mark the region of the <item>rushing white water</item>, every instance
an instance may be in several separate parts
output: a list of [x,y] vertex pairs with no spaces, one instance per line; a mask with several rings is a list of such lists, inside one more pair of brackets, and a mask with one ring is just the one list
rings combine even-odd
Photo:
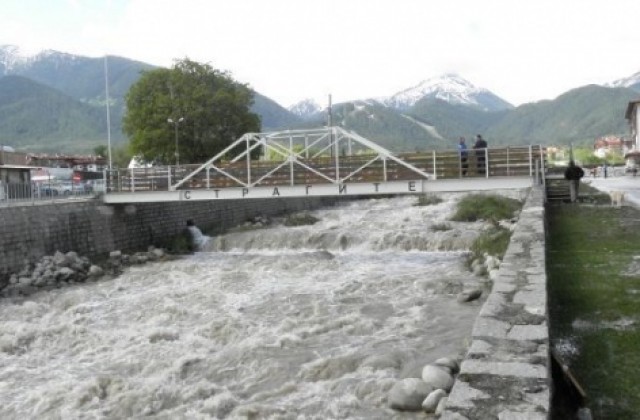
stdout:
[[203,234],[201,230],[197,226],[191,225],[187,227],[190,233],[194,244],[197,250],[201,250],[207,244],[210,239],[210,237]]
[[0,419],[48,418],[72,418],[243,419],[360,419],[425,418],[423,413],[398,413],[388,408],[386,393],[398,378],[419,377],[422,366],[441,356],[457,356],[464,350],[479,304],[457,304],[454,294],[462,287],[477,286],[479,280],[465,270],[464,251],[482,225],[449,223],[451,231],[431,231],[430,226],[444,223],[451,213],[456,196],[434,206],[416,207],[414,197],[357,201],[311,213],[321,220],[313,226],[285,227],[281,225],[250,231],[233,233],[211,240],[205,251],[186,258],[132,268],[118,278],[40,293],[23,299],[0,300]]

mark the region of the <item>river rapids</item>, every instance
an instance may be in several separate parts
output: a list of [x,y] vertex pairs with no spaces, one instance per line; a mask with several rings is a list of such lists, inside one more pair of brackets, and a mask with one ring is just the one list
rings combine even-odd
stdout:
[[400,378],[419,377],[422,366],[442,356],[462,356],[480,304],[459,304],[455,293],[483,282],[465,268],[466,253],[483,224],[448,222],[459,195],[448,195],[441,204],[419,207],[413,197],[353,201],[310,212],[321,221],[309,226],[287,227],[280,222],[260,229],[232,232],[211,239],[200,252],[183,258],[133,267],[117,278],[67,287],[22,298],[0,299],[0,419],[112,419],[133,418],[178,419],[358,419],[426,418],[426,414],[397,412],[387,407],[388,389]]

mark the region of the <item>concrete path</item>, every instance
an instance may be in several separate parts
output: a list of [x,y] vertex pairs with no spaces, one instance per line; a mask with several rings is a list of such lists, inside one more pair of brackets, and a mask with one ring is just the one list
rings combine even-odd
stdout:
[[611,191],[621,191],[625,192],[624,202],[623,205],[633,205],[636,207],[640,207],[640,176],[633,177],[631,176],[621,176],[619,177],[597,178],[584,177],[582,181],[599,190],[607,193]]

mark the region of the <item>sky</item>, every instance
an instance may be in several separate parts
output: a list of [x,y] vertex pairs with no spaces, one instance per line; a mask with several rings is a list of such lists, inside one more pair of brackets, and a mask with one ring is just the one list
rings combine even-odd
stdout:
[[0,45],[17,45],[29,53],[47,49],[94,57],[116,55],[170,68],[175,59],[189,58],[228,72],[235,78],[286,107],[305,98],[313,98],[325,107],[330,93],[334,103],[358,99],[388,96],[445,73],[454,73],[516,105],[553,98],[571,89],[593,83],[602,84],[640,72],[640,0],[630,0],[233,0],[0,0]]

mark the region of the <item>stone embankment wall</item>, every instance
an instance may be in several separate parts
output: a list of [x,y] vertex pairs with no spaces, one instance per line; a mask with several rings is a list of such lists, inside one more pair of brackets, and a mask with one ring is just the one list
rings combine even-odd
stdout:
[[545,239],[543,193],[542,188],[532,188],[524,206],[490,294],[483,306],[473,328],[471,345],[461,365],[460,373],[447,401],[446,410],[440,419],[494,419],[505,420],[514,419],[542,420],[549,418],[551,383],[547,307],[545,256]]
[[5,284],[10,274],[20,271],[27,264],[36,262],[46,255],[52,255],[57,251],[65,252],[74,251],[91,259],[105,257],[111,250],[135,251],[146,250],[149,245],[165,246],[185,228],[186,220],[190,219],[204,231],[221,232],[258,215],[272,216],[277,214],[305,210],[333,204],[337,198],[292,198],[156,203],[120,205],[105,205],[100,199],[69,201],[0,208],[0,287]]

